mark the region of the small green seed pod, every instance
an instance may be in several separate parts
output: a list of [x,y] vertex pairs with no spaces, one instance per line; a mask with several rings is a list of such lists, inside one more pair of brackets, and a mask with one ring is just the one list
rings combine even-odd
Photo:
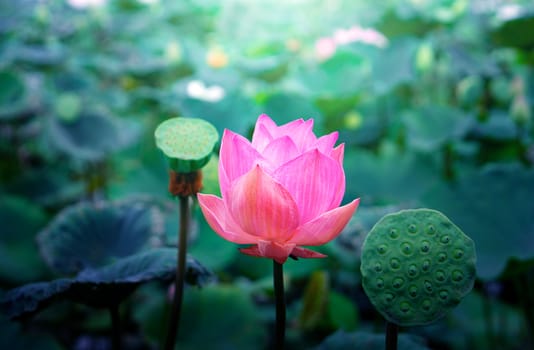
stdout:
[[362,284],[365,291],[373,305],[389,321],[402,326],[424,325],[435,321],[457,305],[466,294],[472,289],[476,273],[475,266],[476,258],[474,242],[440,212],[428,209],[415,209],[402,211],[384,216],[371,230],[363,243],[361,261]]
[[219,138],[219,134],[213,125],[203,119],[179,117],[166,120],[160,124],[155,131],[155,138],[157,147],[161,150],[168,159],[171,170],[178,173],[190,173],[198,170],[208,163],[216,143]]
[[199,192],[202,186],[202,174],[200,169],[209,162],[212,153],[219,136],[217,131],[213,125],[201,119],[179,117],[181,118],[172,118],[163,122],[156,128],[155,132],[156,146],[162,150],[168,161],[170,169],[169,174],[169,191],[172,195],[179,196],[189,196],[194,195]]

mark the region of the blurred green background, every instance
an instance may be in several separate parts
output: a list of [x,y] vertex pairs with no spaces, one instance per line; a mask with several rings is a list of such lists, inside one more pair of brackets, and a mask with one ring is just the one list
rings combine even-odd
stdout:
[[[347,182],[345,202],[361,196],[361,207],[338,239],[319,249],[330,256],[326,259],[290,261],[285,265],[288,306],[288,347],[295,349],[381,348],[383,341],[383,319],[371,306],[361,287],[359,265],[361,243],[370,229],[382,215],[405,208],[428,207],[442,211],[476,242],[478,279],[473,291],[451,314],[432,326],[403,329],[399,347],[409,349],[522,349],[534,346],[534,141],[533,113],[534,89],[534,7],[530,1],[480,0],[327,0],[255,1],[87,0],[0,0],[0,295],[23,284],[72,276],[81,269],[58,269],[72,264],[72,255],[101,266],[118,257],[176,244],[176,204],[167,193],[166,161],[154,145],[153,131],[162,120],[177,116],[204,118],[222,132],[225,127],[249,137],[258,114],[266,113],[279,124],[298,118],[314,118],[316,135],[338,130],[346,146],[345,167]],[[212,273],[210,284],[187,288],[179,347],[183,349],[267,349],[274,317],[270,261],[238,255],[237,247],[214,234],[195,205],[189,253]],[[39,295],[22,302],[22,314],[37,305],[50,307],[21,323],[8,321],[9,312],[1,318],[0,344],[12,344],[12,348],[111,349],[109,320],[106,311],[72,303],[50,303],[56,295],[45,285]],[[168,281],[143,282],[120,306],[124,348],[142,349],[158,347],[164,337]],[[218,193],[216,155],[204,170],[204,193]],[[117,232],[140,232],[139,244],[110,239]],[[79,203],[106,203],[101,216],[79,208]],[[145,203],[143,215],[123,203]],[[65,237],[69,232],[79,232],[79,241]]]

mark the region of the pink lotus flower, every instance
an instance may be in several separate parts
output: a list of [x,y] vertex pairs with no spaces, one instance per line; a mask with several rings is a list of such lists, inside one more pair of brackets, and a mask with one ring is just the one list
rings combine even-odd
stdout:
[[284,263],[288,257],[317,258],[325,255],[300,247],[322,245],[337,237],[354,213],[359,203],[359,198],[339,208],[345,189],[345,175],[342,167],[344,144],[334,147],[338,137],[337,131],[317,139],[313,132],[313,120],[296,120],[279,127],[264,113],[258,118],[251,142],[245,138],[228,130],[224,131],[220,152],[219,175],[222,198],[212,195],[198,194],[199,203],[207,221],[214,231],[226,240],[239,244],[253,244],[253,246],[240,249],[243,254],[272,258],[279,263]]

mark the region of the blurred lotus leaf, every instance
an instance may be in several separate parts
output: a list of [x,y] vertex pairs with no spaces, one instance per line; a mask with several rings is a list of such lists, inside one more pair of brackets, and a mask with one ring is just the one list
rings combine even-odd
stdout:
[[394,151],[378,155],[365,151],[354,151],[345,155],[345,165],[346,173],[350,175],[350,179],[347,183],[346,198],[364,197],[367,203],[376,204],[386,204],[414,202],[433,185],[439,181],[439,175],[434,165],[428,157],[411,153],[402,153]]
[[0,329],[2,330],[0,333],[0,344],[9,344],[9,349],[16,350],[38,349],[43,350],[60,350],[64,348],[56,341],[52,335],[36,330],[31,330],[25,329],[26,327],[9,321],[2,316],[0,319]]
[[47,127],[47,140],[60,151],[73,159],[84,161],[95,161],[100,160],[132,144],[138,138],[140,131],[137,124],[127,120],[113,118],[100,114],[83,112],[75,119],[66,121],[55,118],[50,118]]
[[347,47],[340,49],[329,59],[316,65],[310,65],[302,67],[296,72],[295,79],[299,82],[306,93],[313,97],[328,96],[345,97],[365,87],[366,81],[368,81],[368,63],[363,55],[357,51]]
[[65,51],[61,46],[57,45],[49,45],[31,44],[26,45],[17,45],[14,50],[14,56],[16,60],[22,63],[26,63],[31,64],[38,66],[52,66],[56,65],[60,63],[64,60],[65,56]]
[[429,152],[435,151],[449,142],[459,140],[466,135],[473,121],[461,111],[453,108],[440,106],[425,106],[407,113],[403,115],[403,121],[406,128],[407,138],[408,144],[418,150]]
[[26,84],[23,75],[8,70],[0,71],[0,121],[16,119],[22,115],[27,111],[35,107],[31,105],[36,103],[30,99]]
[[[183,319],[188,321],[181,325],[176,345],[182,349],[199,349],[206,348],[217,344],[217,349],[252,349],[257,348],[259,344],[266,344],[267,339],[265,329],[262,325],[260,316],[249,294],[242,289],[235,286],[211,285],[199,290],[191,289],[185,290],[182,314]],[[144,307],[140,308],[135,317],[139,322],[146,337],[153,343],[157,344],[163,339],[166,331],[160,324],[165,324],[168,313],[166,310],[169,306],[168,301],[163,297],[154,298],[151,293]]]
[[270,83],[276,82],[286,75],[288,68],[288,58],[284,55],[271,55],[271,56],[248,58],[243,59],[240,63],[240,67],[243,73],[252,77],[260,79]]
[[423,196],[423,203],[443,212],[460,227],[467,232],[477,245],[477,275],[483,279],[491,279],[497,277],[503,270],[508,260],[512,258],[529,259],[534,258],[534,200],[534,171],[526,169],[516,164],[507,165],[503,164],[489,167],[477,173],[467,176],[459,181],[456,185],[446,186],[438,186]]
[[[372,350],[384,348],[384,334],[380,334],[361,331],[350,333],[340,330],[328,337],[314,350],[350,350],[355,348],[359,349]],[[398,337],[398,350],[426,350],[430,349],[425,343],[424,339],[414,335],[400,334]]]
[[55,166],[42,169],[35,169],[30,172],[25,172],[16,178],[9,186],[10,190],[20,194],[29,199],[34,203],[48,208],[63,207],[68,204],[74,202],[80,198],[84,191],[84,187],[82,183],[71,178],[65,168],[59,164]]
[[[38,312],[52,303],[66,298],[73,301],[96,307],[109,307],[119,303],[134,291],[137,286],[143,283],[156,280],[170,282],[174,278],[176,266],[176,250],[169,248],[161,248],[147,251],[119,259],[108,265],[97,268],[88,268],[81,271],[75,278],[63,278],[48,282],[41,282],[29,284],[9,291],[4,295],[0,305],[5,313],[11,318],[26,318]],[[186,273],[186,281],[190,284],[201,285],[210,279],[211,273],[207,270],[197,261],[189,256],[187,260]]]
[[514,47],[526,50],[531,50],[534,46],[534,38],[530,35],[523,35],[526,33],[532,33],[534,30],[534,13],[526,13],[506,21],[494,30],[492,34],[492,39],[496,44],[507,47]]
[[473,126],[471,134],[476,137],[489,139],[497,141],[508,141],[513,140],[518,137],[519,133],[517,126],[507,113],[496,111],[489,115],[488,119],[483,121],[477,121]]
[[38,253],[38,248],[35,241],[35,235],[46,223],[47,217],[44,211],[39,207],[23,198],[7,196],[0,197],[0,222],[5,223],[0,231],[0,263],[3,267],[0,270],[0,280],[13,284],[18,284],[31,281],[41,277],[46,274],[46,270]]
[[107,264],[115,259],[128,256],[138,252],[145,247],[154,230],[154,225],[151,218],[151,204],[141,201],[130,201],[124,200],[119,202],[94,204],[84,202],[68,207],[58,214],[54,220],[38,235],[38,242],[42,255],[51,268],[62,274],[72,274],[77,273],[86,268],[96,268]]

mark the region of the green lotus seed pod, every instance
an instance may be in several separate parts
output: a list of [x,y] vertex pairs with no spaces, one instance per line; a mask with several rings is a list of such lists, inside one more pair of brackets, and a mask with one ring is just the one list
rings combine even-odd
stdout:
[[189,173],[198,170],[208,163],[215,145],[219,138],[219,134],[213,125],[202,119],[180,117],[169,119],[161,123],[155,130],[155,138],[157,147],[162,150],[169,162],[170,169],[178,173]]
[[389,321],[402,326],[424,325],[435,321],[457,305],[466,294],[472,289],[476,275],[475,266],[476,258],[474,242],[440,212],[428,209],[417,209],[402,211],[384,216],[371,230],[363,243],[361,261],[362,285],[373,306]]

